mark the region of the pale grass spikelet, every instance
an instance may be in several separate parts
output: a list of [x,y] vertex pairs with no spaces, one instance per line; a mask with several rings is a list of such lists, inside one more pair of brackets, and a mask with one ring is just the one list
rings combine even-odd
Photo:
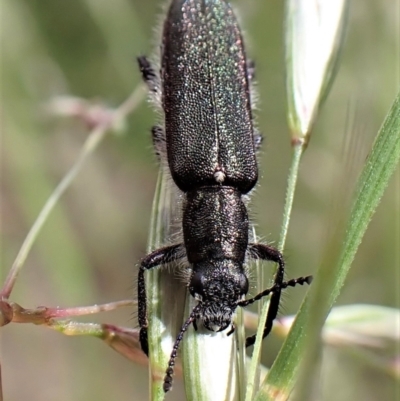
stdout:
[[[324,344],[339,347],[349,347],[353,346],[375,348],[385,348],[389,342],[398,342],[400,339],[400,333],[397,326],[400,319],[400,311],[397,309],[378,305],[358,304],[337,306],[332,309],[326,321],[323,329],[322,338]],[[288,316],[280,319],[278,324],[275,327],[275,334],[286,337],[296,316]]]
[[286,16],[286,53],[288,112],[289,124],[294,140],[300,139],[306,142],[316,116],[319,107],[335,71],[335,67],[341,45],[344,28],[344,18],[347,0],[288,0]]

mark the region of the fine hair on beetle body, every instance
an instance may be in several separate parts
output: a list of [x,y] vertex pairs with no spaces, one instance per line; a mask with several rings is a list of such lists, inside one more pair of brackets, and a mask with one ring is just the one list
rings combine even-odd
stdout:
[[[258,181],[256,153],[262,138],[254,128],[251,95],[251,79],[255,69],[246,57],[241,31],[231,6],[225,0],[172,0],[164,20],[159,65],[152,63],[144,56],[138,58],[139,68],[155,103],[160,106],[162,124],[152,128],[154,148],[182,196],[181,220],[183,241],[152,251],[141,261],[138,277],[138,317],[140,328],[140,341],[143,351],[148,354],[148,325],[145,274],[146,270],[183,259],[187,261],[189,294],[198,302],[181,328],[174,344],[164,380],[164,392],[171,389],[177,350],[185,332],[192,323],[195,329],[200,322],[207,330],[217,332],[228,329],[227,335],[232,334],[235,328],[231,319],[238,306],[244,307],[270,294],[271,300],[263,336],[267,336],[277,315],[282,288],[311,282],[311,276],[284,281],[284,258],[278,250],[268,245],[249,241],[250,228],[246,198]],[[250,299],[245,299],[249,289],[248,275],[245,267],[247,259],[258,259],[276,262],[278,266],[273,285]],[[255,335],[246,339],[246,346],[254,345]]]

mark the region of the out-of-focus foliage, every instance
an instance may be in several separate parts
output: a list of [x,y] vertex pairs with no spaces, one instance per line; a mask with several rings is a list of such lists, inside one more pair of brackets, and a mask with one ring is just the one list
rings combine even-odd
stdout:
[[[44,106],[55,96],[68,94],[115,106],[122,102],[140,81],[135,59],[138,54],[151,54],[156,17],[161,8],[157,0],[74,0],[3,0],[1,5],[2,133],[1,181],[2,189],[2,277],[8,271],[28,230],[51,191],[74,161],[87,134],[87,128],[81,122],[51,117]],[[149,130],[156,116],[145,103],[129,117],[124,135],[108,137],[54,211],[39,238],[10,298],[25,307],[46,306],[75,306],[113,301],[133,296],[136,279],[135,264],[145,253],[152,199],[156,180],[157,164],[152,152]],[[350,195],[356,176],[397,90],[396,15],[392,1],[354,0],[350,9],[347,37],[337,78],[320,116],[310,145],[304,157],[286,249],[289,277],[312,273],[318,264],[333,214]],[[5,400],[147,400],[147,370],[134,365],[93,338],[71,338],[40,327],[13,324],[2,329],[2,377]],[[252,215],[258,226],[258,233],[268,241],[278,240],[290,152],[284,105],[283,4],[258,0],[236,0],[248,43],[248,54],[255,62],[259,96],[257,119],[259,128],[266,138],[260,158],[261,183],[253,195]],[[395,183],[397,173],[370,226],[340,299],[340,304],[366,303],[398,307],[398,227],[400,206]],[[327,348],[322,389],[323,401],[393,399],[395,388],[394,380],[343,350]],[[94,321],[130,326],[137,325],[134,310],[125,310],[89,318]],[[287,292],[281,314],[294,313],[305,292],[299,289]],[[265,344],[264,363],[270,365],[281,343],[272,337]],[[176,400],[182,395],[177,384],[174,389]],[[345,142],[354,144],[344,153]]]

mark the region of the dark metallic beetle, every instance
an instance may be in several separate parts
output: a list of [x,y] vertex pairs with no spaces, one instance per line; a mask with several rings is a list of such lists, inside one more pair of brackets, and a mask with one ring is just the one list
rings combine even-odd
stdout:
[[[282,288],[311,282],[311,277],[303,277],[284,282],[284,259],[277,249],[263,244],[249,243],[249,218],[243,198],[255,186],[258,176],[256,149],[261,141],[253,126],[250,92],[251,67],[247,64],[243,41],[239,26],[231,7],[224,0],[173,0],[163,26],[160,75],[144,56],[138,59],[143,77],[155,99],[160,101],[164,114],[164,128],[156,127],[152,130],[156,151],[166,158],[173,180],[184,196],[182,220],[183,243],[155,250],[141,261],[138,279],[138,315],[140,327],[140,340],[143,351],[148,354],[146,298],[144,271],[186,257],[192,273],[188,285],[190,293],[198,301],[175,342],[164,383],[164,391],[171,389],[173,369],[179,344],[189,325],[199,320],[211,331],[222,331],[230,326],[233,333],[232,316],[238,306],[244,307],[271,293],[271,301],[263,337],[268,334],[277,315]],[[244,267],[245,260],[250,258],[268,260],[279,263],[273,286],[251,299],[245,299],[249,286]],[[252,345],[256,339],[254,335],[246,340],[246,346]]]

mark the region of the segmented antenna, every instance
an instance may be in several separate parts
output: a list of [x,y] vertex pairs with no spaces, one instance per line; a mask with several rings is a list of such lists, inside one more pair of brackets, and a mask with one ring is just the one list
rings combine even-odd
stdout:
[[200,310],[200,304],[195,306],[190,315],[182,327],[175,341],[170,357],[168,364],[168,368],[167,368],[163,386],[164,392],[168,392],[171,389],[172,385],[174,371],[175,361],[179,347],[181,341],[182,341],[184,333],[185,333],[191,324],[195,321]]

